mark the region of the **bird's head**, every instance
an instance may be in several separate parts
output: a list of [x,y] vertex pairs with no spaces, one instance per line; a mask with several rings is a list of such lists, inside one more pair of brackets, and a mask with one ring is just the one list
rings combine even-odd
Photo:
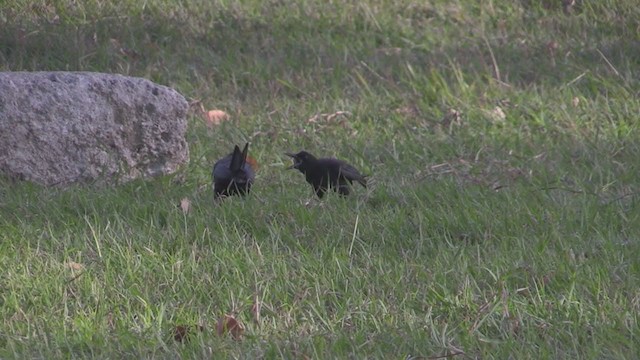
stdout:
[[293,159],[293,165],[292,165],[286,169],[297,169],[301,171],[304,171],[310,162],[317,160],[313,155],[305,151],[301,151],[297,153],[284,153]]

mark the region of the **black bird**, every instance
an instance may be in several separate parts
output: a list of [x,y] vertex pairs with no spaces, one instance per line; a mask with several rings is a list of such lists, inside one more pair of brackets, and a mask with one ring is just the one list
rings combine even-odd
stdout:
[[249,145],[247,142],[241,153],[239,146],[235,145],[233,152],[215,163],[212,173],[215,197],[237,195],[244,195],[249,192],[255,177],[255,169],[256,161],[247,155]]
[[290,153],[284,153],[293,158],[294,164],[288,169],[297,169],[304,174],[308,183],[312,185],[317,196],[321,199],[327,190],[331,188],[340,194],[347,196],[350,192],[349,185],[356,181],[366,188],[366,180],[364,176],[360,174],[358,170],[344,161],[333,158],[317,158],[313,155],[305,151],[301,151],[296,154]]

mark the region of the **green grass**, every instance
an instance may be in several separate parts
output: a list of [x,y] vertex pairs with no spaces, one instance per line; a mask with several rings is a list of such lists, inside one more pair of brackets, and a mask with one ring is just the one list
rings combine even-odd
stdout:
[[[73,70],[113,72],[142,77],[177,88],[193,105],[189,118],[190,164],[174,175],[102,189],[81,185],[68,189],[52,189],[0,179],[0,358],[427,358],[453,354],[450,358],[594,358],[636,358],[639,351],[640,274],[639,131],[640,8],[632,0],[580,2],[566,15],[559,2],[391,1],[334,2],[314,1],[173,1],[6,1],[0,9],[0,70]],[[304,149],[320,155],[339,156],[371,176],[371,186],[345,199],[333,196],[318,202],[301,174],[284,170],[290,160],[282,152]],[[213,204],[209,173],[215,160],[243,141],[252,141],[251,153],[261,163],[253,193],[249,197]],[[242,341],[216,335],[216,322],[225,314],[233,314],[246,328]],[[231,120],[211,130],[201,120],[199,107],[229,111]],[[183,344],[173,341],[174,326],[201,324],[205,329]],[[187,215],[176,204],[185,197],[192,201]],[[262,307],[258,322],[251,311],[257,298]],[[331,122],[325,114],[348,111]],[[70,262],[81,264],[83,269],[70,269]]]

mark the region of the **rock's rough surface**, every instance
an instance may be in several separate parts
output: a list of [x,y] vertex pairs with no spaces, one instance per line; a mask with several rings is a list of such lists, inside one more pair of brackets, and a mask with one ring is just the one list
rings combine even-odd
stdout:
[[171,89],[143,79],[111,74],[76,72],[0,72],[0,171],[10,177],[32,181],[45,185],[65,185],[78,182],[94,182],[108,184],[125,182],[143,176],[152,176],[174,172],[181,164],[188,161],[188,146],[185,139],[187,103],[183,96]]

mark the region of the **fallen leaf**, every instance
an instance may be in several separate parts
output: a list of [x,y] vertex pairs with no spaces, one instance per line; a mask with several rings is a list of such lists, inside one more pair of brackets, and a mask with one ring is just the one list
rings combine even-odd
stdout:
[[229,115],[225,112],[221,110],[213,109],[215,110],[209,110],[206,114],[206,121],[209,126],[213,126],[218,125],[223,122],[229,120]]
[[521,322],[517,317],[513,316],[508,317],[504,319],[504,324],[506,329],[513,334],[519,334],[521,330]]
[[183,342],[187,340],[188,340],[188,336],[189,330],[188,326],[180,325],[179,325],[175,327],[174,332],[174,340],[178,342]]
[[340,116],[346,117],[351,115],[351,112],[347,111],[337,111],[333,113],[321,113],[315,115],[306,121],[310,123],[327,122],[325,123],[333,122]]
[[186,214],[189,212],[191,203],[189,199],[188,198],[184,198],[180,200],[180,205],[179,205],[183,213]]
[[454,125],[460,125],[461,121],[461,115],[462,115],[460,111],[450,108],[447,112],[443,117],[441,121],[442,126],[447,127],[448,127],[453,124]]
[[407,105],[409,106],[405,106],[395,109],[394,112],[401,115],[408,117],[415,117],[419,116],[419,112],[418,108],[414,105]]
[[572,101],[573,108],[574,107],[578,107],[580,102],[580,99],[578,97],[574,97]]
[[252,306],[251,311],[253,315],[254,321],[257,323],[261,322],[260,321],[261,303],[257,295],[254,298],[254,302]]
[[332,114],[328,114],[326,117],[326,121],[329,122],[333,121],[339,116],[350,116],[351,114],[350,112],[346,111],[338,111]]
[[492,110],[490,111],[490,115],[495,122],[501,122],[505,120],[506,119],[506,115],[505,114],[501,107],[497,106]]
[[200,331],[200,332],[204,331],[204,327],[201,325],[196,326],[184,325],[177,325],[174,330],[174,340],[178,342],[182,342],[183,343],[189,340],[190,334],[195,330],[193,329]]
[[234,340],[240,340],[244,332],[244,328],[232,315],[226,315],[219,319],[217,326],[217,334],[222,337],[227,331],[230,333]]
[[563,0],[562,2],[563,8],[563,12],[564,10],[565,14],[571,14],[571,13],[576,2],[575,0]]
[[84,269],[84,265],[76,262],[70,261],[66,263],[66,266],[72,270],[79,271]]
[[113,47],[116,48],[121,46],[119,41],[118,40],[114,38],[110,38],[109,40],[109,44]]
[[525,287],[521,288],[518,288],[516,291],[517,294],[520,295],[525,296],[529,296],[530,294],[530,292],[529,287]]

